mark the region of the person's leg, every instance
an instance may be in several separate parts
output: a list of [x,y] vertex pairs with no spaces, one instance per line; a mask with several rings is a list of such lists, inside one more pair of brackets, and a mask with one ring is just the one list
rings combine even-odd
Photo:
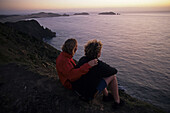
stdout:
[[[120,101],[118,89],[118,84],[117,80],[116,75],[112,75],[112,76],[104,78],[103,79],[105,80],[111,91],[112,96],[113,95],[115,102],[120,103]],[[105,94],[108,94],[108,92],[106,88],[105,88],[103,92],[105,96]]]
[[[108,77],[104,78],[103,78],[107,84],[108,87],[109,85],[113,79],[113,76]],[[108,96],[108,91],[106,87],[103,91],[103,94],[106,96]]]
[[103,95],[108,96],[108,91],[106,87],[103,91]]

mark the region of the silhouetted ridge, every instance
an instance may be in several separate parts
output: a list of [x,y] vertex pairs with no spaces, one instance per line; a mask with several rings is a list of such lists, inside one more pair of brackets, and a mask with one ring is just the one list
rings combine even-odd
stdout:
[[29,34],[29,35],[41,40],[44,38],[51,38],[56,36],[56,33],[51,31],[50,29],[46,28],[45,28],[39,24],[36,20],[29,20],[25,21],[20,21],[13,23],[15,22],[5,22],[7,23],[4,23],[10,27],[12,27],[17,30],[24,33]]

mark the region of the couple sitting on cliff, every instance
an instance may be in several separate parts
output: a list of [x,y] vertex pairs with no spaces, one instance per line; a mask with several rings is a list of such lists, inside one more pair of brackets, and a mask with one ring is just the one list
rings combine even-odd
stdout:
[[[56,60],[56,68],[61,82],[66,88],[71,89],[72,89],[80,94],[82,98],[88,101],[91,100],[98,94],[103,93],[103,101],[107,102],[109,101],[113,101],[113,108],[115,108],[119,107],[123,105],[123,101],[120,99],[118,89],[118,85],[116,75],[117,71],[115,68],[111,67],[107,64],[98,59],[100,57],[101,53],[102,44],[100,41],[94,40],[88,42],[85,46],[85,56],[82,57],[79,61],[77,65],[76,64],[72,58],[74,55],[77,49],[77,41],[74,39],[67,39],[62,47],[62,51]],[[107,87],[109,87],[111,93],[108,93]]]

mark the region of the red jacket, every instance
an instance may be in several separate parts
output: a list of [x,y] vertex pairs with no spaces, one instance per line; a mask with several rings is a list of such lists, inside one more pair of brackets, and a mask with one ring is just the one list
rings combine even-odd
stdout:
[[76,65],[73,59],[71,58],[74,56],[67,54],[69,53],[63,52],[62,51],[58,57],[57,56],[56,63],[56,67],[58,74],[59,78],[61,82],[66,88],[71,89],[72,89],[71,81],[72,82],[78,80],[81,76],[87,73],[91,67],[88,63],[86,63],[79,68],[77,68],[75,69],[73,65],[73,64]]

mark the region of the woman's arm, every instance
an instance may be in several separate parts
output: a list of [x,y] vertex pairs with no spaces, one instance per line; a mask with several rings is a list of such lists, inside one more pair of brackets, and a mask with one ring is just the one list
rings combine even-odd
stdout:
[[87,73],[91,67],[88,63],[86,63],[80,67],[78,68],[74,68],[74,67],[71,62],[67,62],[69,63],[65,63],[63,66],[63,76],[64,74],[66,78],[67,76],[67,80],[68,79],[72,82],[77,80],[78,79],[83,75]]

